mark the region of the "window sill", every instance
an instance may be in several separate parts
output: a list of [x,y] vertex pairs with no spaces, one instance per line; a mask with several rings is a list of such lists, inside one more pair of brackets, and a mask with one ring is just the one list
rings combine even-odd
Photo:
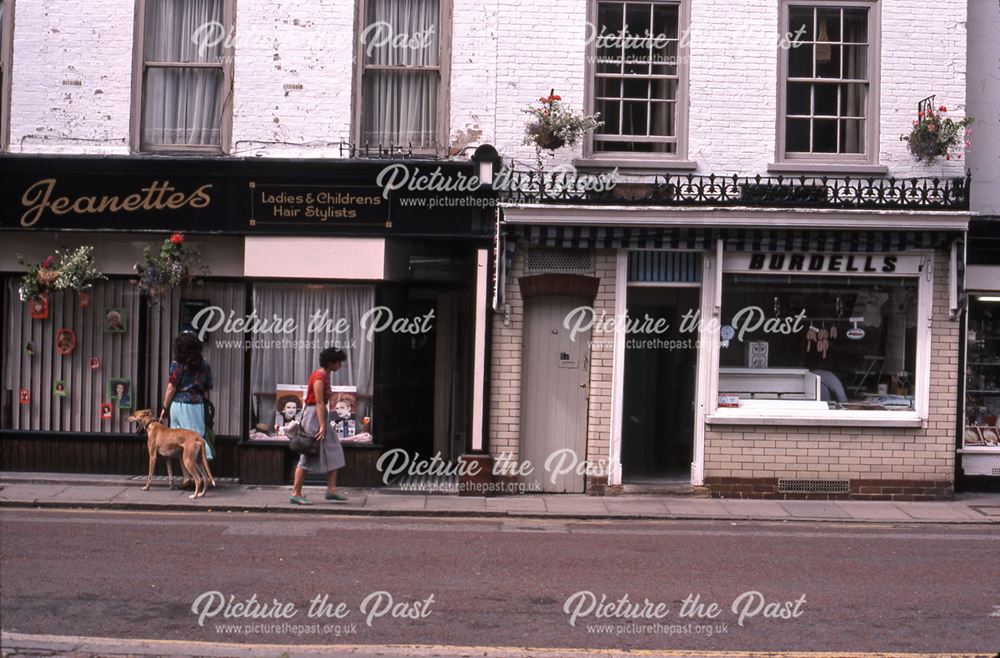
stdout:
[[749,425],[772,426],[832,426],[908,428],[922,428],[926,421],[915,412],[893,411],[840,411],[820,412],[816,411],[772,410],[765,412],[751,412],[746,410],[721,408],[706,417],[706,423],[710,425]]
[[837,175],[850,174],[875,175],[886,175],[890,171],[886,165],[852,164],[843,163],[795,162],[785,162],[783,163],[772,163],[767,166],[768,173],[787,174],[826,174]]
[[617,168],[626,173],[630,172],[663,171],[695,171],[698,167],[698,163],[694,161],[682,160],[644,159],[621,157],[587,157],[574,159],[572,164],[578,169],[610,169]]

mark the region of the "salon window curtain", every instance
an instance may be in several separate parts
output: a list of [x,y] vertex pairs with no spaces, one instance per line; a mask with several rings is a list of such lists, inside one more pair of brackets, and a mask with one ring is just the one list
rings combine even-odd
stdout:
[[361,41],[364,66],[362,110],[363,122],[363,142],[381,145],[411,145],[415,148],[434,148],[436,144],[437,103],[440,80],[439,41],[440,37],[439,0],[368,0],[366,24]]
[[[71,291],[58,291],[48,294],[48,317],[32,319],[28,303],[19,299],[19,276],[5,279],[6,304],[3,337],[4,360],[3,371],[3,428],[17,430],[130,433],[136,430],[125,420],[132,410],[112,405],[111,419],[101,420],[101,404],[111,402],[108,386],[110,380],[127,379],[132,385],[132,407],[145,402],[136,396],[140,337],[138,327],[140,297],[138,288],[122,278],[99,282],[86,292],[86,306],[81,304],[81,295]],[[57,336],[62,328],[75,333],[76,343],[71,352],[62,355],[56,350]],[[113,309],[122,317],[124,331],[110,332],[105,329],[105,315]],[[55,395],[57,381],[63,381],[64,396]],[[27,391],[28,401],[22,404],[20,397],[21,390]],[[91,357],[98,359],[92,368]]]
[[[252,309],[259,318],[294,320],[295,332],[283,334],[268,333],[255,336],[251,356],[251,384],[252,404],[262,405],[257,411],[258,420],[273,418],[273,409],[261,402],[272,399],[278,385],[306,385],[310,375],[318,366],[319,353],[328,346],[341,348],[347,355],[347,362],[329,378],[333,386],[356,386],[359,397],[356,411],[358,418],[371,414],[371,396],[373,391],[374,339],[370,342],[362,332],[361,319],[374,305],[374,288],[370,286],[255,284],[252,295]],[[340,333],[322,331],[335,325],[343,319],[349,330]],[[320,331],[310,331],[310,325],[317,317],[321,319]]]
[[219,28],[224,29],[223,0],[145,0],[144,57],[145,68],[143,98],[142,140],[145,145],[219,145],[221,141],[221,127],[224,81],[222,58],[223,39],[217,39]]
[[231,312],[237,317],[245,316],[245,283],[206,281],[199,285],[172,290],[150,309],[146,352],[148,356],[147,368],[148,376],[149,405],[158,412],[166,389],[169,366],[173,359],[173,341],[181,330],[182,302],[197,302],[210,308],[200,326],[218,324],[222,326],[204,335],[203,355],[212,369],[214,387],[208,396],[215,407],[214,431],[217,436],[241,436],[241,403],[244,393],[244,334],[224,331],[225,325],[217,321],[222,317],[228,318]]

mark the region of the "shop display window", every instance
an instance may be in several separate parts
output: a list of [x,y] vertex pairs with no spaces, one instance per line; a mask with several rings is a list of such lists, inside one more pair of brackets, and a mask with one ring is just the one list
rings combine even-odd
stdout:
[[965,429],[962,443],[965,447],[988,448],[1000,449],[1000,377],[1000,295],[971,295],[968,313],[966,369]]
[[126,420],[136,402],[142,337],[139,330],[140,299],[139,290],[126,279],[113,279],[100,282],[81,294],[67,290],[49,292],[44,298],[23,302],[19,296],[20,277],[6,277],[2,419],[1,429],[39,431],[129,433],[135,430]]
[[331,373],[330,380],[334,392],[329,401],[330,419],[337,422],[338,437],[348,441],[372,428],[364,421],[372,415],[374,336],[370,340],[361,323],[374,307],[374,287],[366,286],[261,283],[253,285],[251,314],[261,321],[258,332],[251,337],[250,440],[284,440],[284,426],[301,417],[309,376],[318,366],[319,353],[328,346],[344,350],[348,358],[339,371]]
[[922,278],[915,276],[854,276],[743,272],[724,273],[722,284],[718,386],[718,407],[730,414],[729,407],[752,414],[807,414],[848,413],[854,411],[919,412],[921,389],[927,380],[919,357],[928,338],[918,327]]
[[150,395],[149,406],[159,410],[165,392],[170,364],[173,359],[173,341],[180,331],[194,331],[203,342],[203,356],[211,367],[214,386],[208,397],[215,409],[214,432],[220,436],[241,436],[241,404],[244,394],[244,363],[245,351],[244,336],[241,331],[233,331],[234,325],[224,322],[231,316],[244,317],[246,301],[246,283],[205,281],[200,284],[172,290],[149,309],[147,355],[147,369]]

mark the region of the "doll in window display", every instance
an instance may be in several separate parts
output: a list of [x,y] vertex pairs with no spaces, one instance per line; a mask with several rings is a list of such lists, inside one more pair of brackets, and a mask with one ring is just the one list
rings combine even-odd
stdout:
[[278,437],[286,437],[285,429],[288,424],[299,419],[299,415],[302,408],[302,400],[298,397],[294,395],[286,395],[278,399],[276,405],[275,430]]
[[341,442],[356,443],[372,443],[372,436],[367,432],[358,433],[358,430],[363,430],[364,426],[358,422],[355,411],[357,399],[353,394],[341,394],[335,399],[333,421],[337,437]]

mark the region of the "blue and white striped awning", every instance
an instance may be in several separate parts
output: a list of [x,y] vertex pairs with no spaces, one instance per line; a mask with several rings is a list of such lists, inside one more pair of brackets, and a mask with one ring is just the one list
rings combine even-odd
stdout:
[[942,249],[963,238],[964,233],[945,231],[917,231],[730,228],[682,227],[661,227],[657,228],[525,225],[498,223],[498,255],[504,255],[495,272],[495,307],[502,303],[505,274],[511,265],[518,245],[579,249],[629,249],[691,251],[714,250],[718,239],[722,239],[726,251],[763,251],[813,253],[874,253],[897,252],[916,249]]
[[960,234],[937,231],[863,231],[782,229],[699,228],[679,227],[651,228],[614,228],[575,226],[544,226],[500,225],[507,231],[508,243],[520,241],[531,245],[568,248],[703,250],[713,249],[717,239],[723,239],[726,251],[790,251],[810,253],[833,252],[890,252],[944,247]]

